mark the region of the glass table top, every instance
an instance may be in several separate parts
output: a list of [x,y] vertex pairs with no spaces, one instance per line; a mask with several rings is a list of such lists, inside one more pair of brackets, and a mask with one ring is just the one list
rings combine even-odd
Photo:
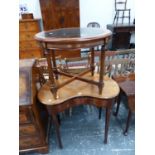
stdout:
[[75,39],[86,39],[99,37],[103,37],[107,35],[107,36],[111,35],[111,31],[106,29],[98,28],[61,28],[63,29],[58,29],[46,31],[42,31],[42,32],[36,34],[35,37],[37,40],[44,39],[50,40],[51,39],[68,39],[66,38]]

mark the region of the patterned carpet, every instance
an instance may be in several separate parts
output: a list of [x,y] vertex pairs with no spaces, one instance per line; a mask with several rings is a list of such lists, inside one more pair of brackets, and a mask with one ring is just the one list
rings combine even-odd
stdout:
[[[50,147],[49,148],[49,153],[45,155],[134,155],[135,153],[135,124],[134,126],[135,121],[134,114],[133,114],[129,129],[128,135],[126,136],[123,135],[123,130],[125,126],[127,115],[127,109],[125,105],[126,100],[124,99],[123,103],[121,103],[120,110],[118,114],[117,119],[115,116],[111,115],[109,131],[108,140],[108,144],[104,144],[103,142],[104,132],[105,116],[105,112],[104,109],[102,113],[102,117],[99,121],[98,116],[98,109],[92,106],[84,106],[74,107],[72,113],[72,117],[67,114],[62,114],[61,117],[61,127],[60,129],[62,137],[63,149],[59,149],[57,142],[55,131],[52,125],[51,129],[49,143]],[[39,155],[41,154],[35,153],[26,153],[23,155]],[[114,111],[115,110],[115,106],[114,105],[113,110]]]

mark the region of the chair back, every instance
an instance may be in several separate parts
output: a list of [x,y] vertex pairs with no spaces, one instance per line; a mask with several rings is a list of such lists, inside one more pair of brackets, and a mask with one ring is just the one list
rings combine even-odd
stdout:
[[[41,86],[48,80],[49,80],[49,76],[48,67],[47,58],[38,58],[40,59],[36,59],[35,64],[36,65],[34,65],[38,74],[38,79]],[[57,56],[56,58],[57,68],[60,68],[58,69],[62,68],[62,61],[61,56]],[[51,57],[51,61],[52,63],[52,59]]]
[[100,28],[100,24],[96,22],[91,22],[87,24],[87,27],[93,27]]
[[[134,73],[135,71],[135,49],[125,49],[127,50],[113,51],[106,51],[105,54],[105,58],[104,65],[105,69],[104,73],[110,77],[112,77],[114,75],[123,75],[123,74],[125,75],[130,73]],[[97,63],[98,69],[98,73],[100,69],[99,67],[99,64],[100,62]]]
[[66,58],[64,59],[65,63],[65,65],[63,65],[63,71],[67,72],[68,73],[77,74],[81,72],[86,70],[86,69],[90,68],[90,56],[86,57],[80,57],[70,58]]
[[120,75],[126,75],[132,73],[136,72],[135,71],[135,56],[134,51],[135,53],[134,49],[130,49],[128,50],[116,51],[111,53],[109,52],[106,53],[105,62],[105,73],[109,75],[107,76],[113,77],[111,76]]
[[115,11],[120,10],[125,10],[126,9],[127,1],[128,0],[115,0]]

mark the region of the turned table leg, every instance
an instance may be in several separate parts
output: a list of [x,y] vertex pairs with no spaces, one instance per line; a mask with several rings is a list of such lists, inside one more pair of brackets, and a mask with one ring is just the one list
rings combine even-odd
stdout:
[[91,48],[91,73],[93,77],[94,74],[94,48]]
[[104,83],[103,84],[104,71],[104,67],[105,53],[105,45],[102,45],[101,51],[100,62],[100,67],[99,80],[99,87],[98,85],[99,89],[99,94],[102,94],[102,90]]
[[56,51],[52,50],[52,58],[53,62],[52,60],[53,64],[53,67],[56,79],[58,79],[57,67],[56,62],[55,56],[55,52]]

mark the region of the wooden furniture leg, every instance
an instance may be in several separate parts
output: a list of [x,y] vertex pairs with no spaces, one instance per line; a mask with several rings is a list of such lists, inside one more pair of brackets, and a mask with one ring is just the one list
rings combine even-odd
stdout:
[[99,94],[103,93],[102,92],[102,89],[104,84],[103,81],[104,71],[104,67],[105,53],[105,45],[106,44],[102,45],[101,51],[100,62],[100,67],[99,80]]
[[126,126],[124,131],[124,135],[127,136],[129,125],[131,118],[131,114],[132,114],[131,110],[129,110],[127,120]]
[[61,124],[61,121],[60,116],[61,115],[57,114],[57,119],[60,127]]
[[102,108],[100,108],[102,107],[98,108],[99,112],[99,119],[101,119]]
[[56,65],[55,52],[56,51],[52,50],[52,56],[53,62],[52,60],[53,64],[53,67],[56,79],[58,79],[57,66]]
[[121,97],[121,92],[116,99],[117,104],[116,111],[112,114],[115,116],[119,115],[118,114],[119,109],[120,105]]
[[105,132],[104,143],[107,144],[108,133],[109,125],[110,115],[111,111],[111,107],[109,105],[107,108],[106,106],[106,110],[105,123]]
[[94,74],[94,48],[91,48],[91,73],[93,77]]
[[62,150],[63,146],[61,141],[61,137],[59,128],[59,124],[58,119],[56,114],[52,114],[52,117],[53,121],[56,131],[57,139],[59,144],[59,148],[61,148]]

